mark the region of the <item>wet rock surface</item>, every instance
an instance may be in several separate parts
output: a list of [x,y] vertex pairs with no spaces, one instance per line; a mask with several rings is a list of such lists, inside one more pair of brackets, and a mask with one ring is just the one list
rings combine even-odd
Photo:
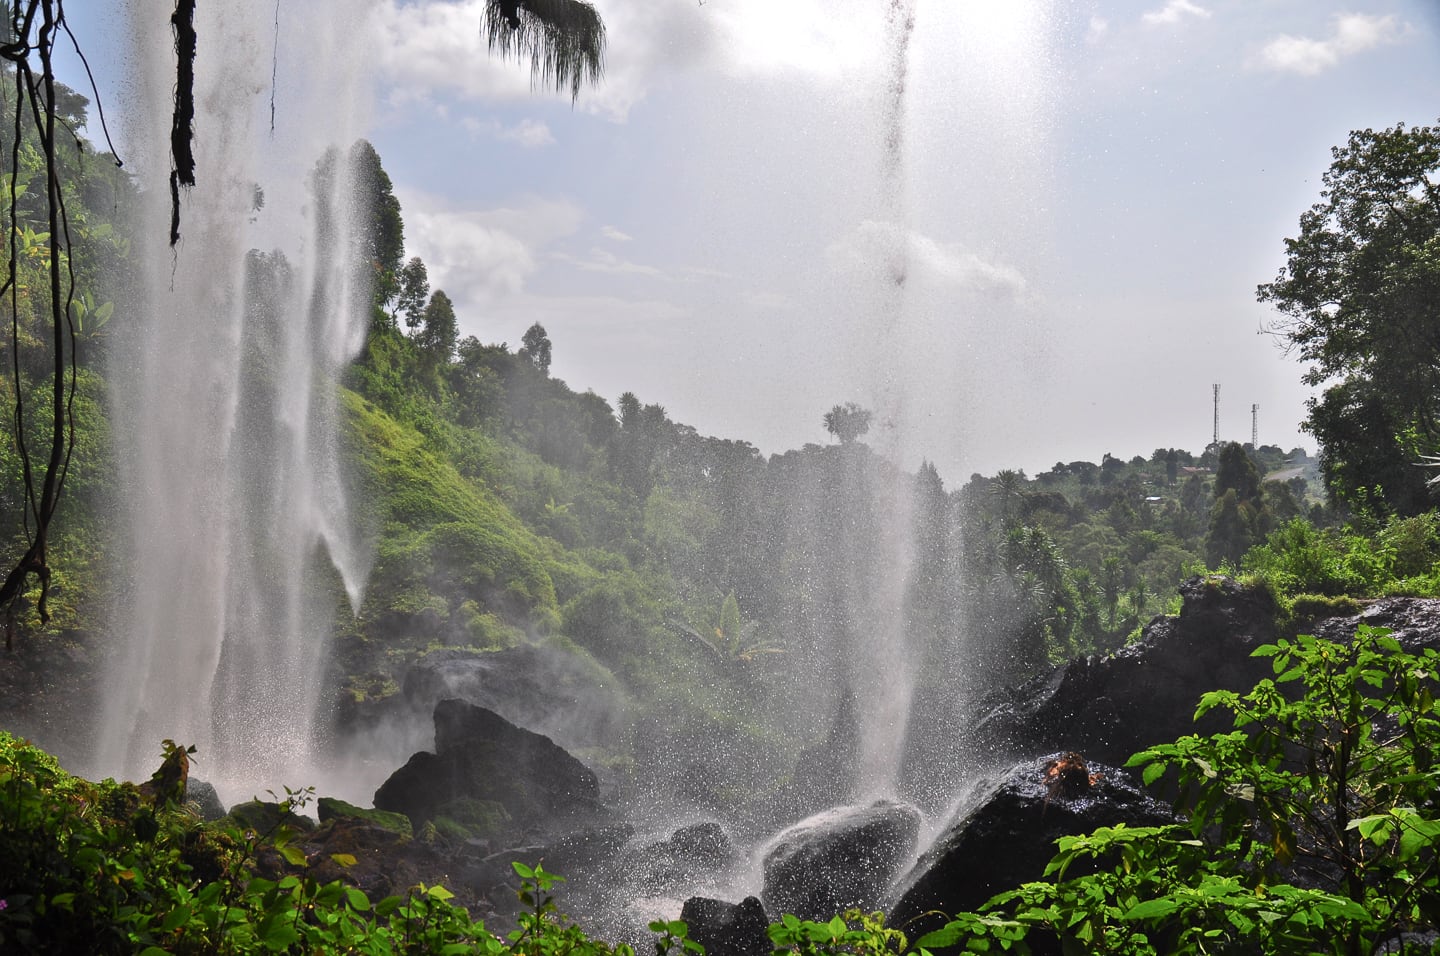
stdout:
[[417,752],[375,792],[375,808],[406,814],[417,830],[459,804],[472,816],[485,818],[473,824],[489,828],[486,835],[502,842],[527,833],[543,837],[581,828],[604,817],[596,775],[548,737],[521,728],[488,709],[457,700],[444,700],[434,709],[436,753]]
[[1060,836],[1088,833],[1099,827],[1124,823],[1137,826],[1171,823],[1176,819],[1168,806],[1139,789],[1120,768],[1093,762],[1076,764],[1078,754],[1060,753],[1018,762],[1002,775],[977,785],[961,804],[939,838],[900,882],[889,908],[889,924],[904,927],[912,939],[943,924],[944,919],[934,914],[976,909],[995,894],[1042,877]]
[[872,911],[880,904],[891,884],[913,857],[921,819],[918,809],[883,799],[865,807],[841,807],[805,820],[780,834],[763,859],[764,883],[762,898],[769,912],[793,914],[806,919],[827,919],[853,906]]
[[692,897],[684,903],[680,918],[687,923],[690,938],[704,946],[707,956],[770,956],[772,946],[767,932],[770,919],[759,899],[751,896],[736,904],[703,897]]
[[1069,662],[1014,689],[999,692],[984,702],[973,734],[996,764],[1063,748],[1079,751],[1091,759],[1122,765],[1135,751],[1191,733],[1209,733],[1227,729],[1227,718],[1217,711],[1198,724],[1192,718],[1200,695],[1215,689],[1247,690],[1271,672],[1269,661],[1250,657],[1255,648],[1276,639],[1276,606],[1267,592],[1244,587],[1228,578],[1196,577],[1181,585],[1182,609],[1178,617],[1158,617],[1145,627],[1141,640],[1106,658],[1090,657]]

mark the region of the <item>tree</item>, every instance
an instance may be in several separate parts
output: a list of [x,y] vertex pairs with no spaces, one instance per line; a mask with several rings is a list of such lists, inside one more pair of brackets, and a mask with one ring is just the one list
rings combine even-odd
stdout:
[[452,301],[443,290],[434,290],[422,316],[422,325],[416,338],[417,345],[434,359],[449,362],[455,351],[458,334],[458,324]]
[[989,489],[991,497],[998,506],[1002,519],[1008,524],[1014,517],[1017,509],[1025,496],[1026,479],[1023,471],[1005,469],[997,473]]
[[383,167],[378,153],[368,141],[360,140],[352,148],[351,161],[358,194],[365,210],[362,220],[364,224],[360,240],[362,255],[372,271],[376,304],[383,308],[387,307],[400,291],[400,274],[404,251],[404,238],[400,202],[394,194],[392,182]]
[[395,302],[395,315],[404,314],[407,329],[413,330],[421,325],[425,308],[430,296],[430,290],[427,267],[419,257],[411,257],[400,271],[398,292]]
[[1402,124],[1391,129],[1354,131],[1345,146],[1333,149],[1333,162],[1323,178],[1322,200],[1301,216],[1298,238],[1286,239],[1286,262],[1273,282],[1257,287],[1258,300],[1275,306],[1281,315],[1270,327],[1299,358],[1311,364],[1303,381],[1326,390],[1312,401],[1304,427],[1320,441],[1322,470],[1332,502],[1352,504],[1379,485],[1385,506],[1402,513],[1415,513],[1429,506],[1422,475],[1410,463],[1440,448],[1440,255],[1440,127],[1406,127]]
[[1252,502],[1260,493],[1260,477],[1254,464],[1244,447],[1237,443],[1232,442],[1223,446],[1220,452],[1214,487],[1214,495],[1218,498],[1224,495],[1226,491],[1235,490],[1240,502]]
[[836,405],[822,417],[825,430],[839,439],[842,444],[847,444],[866,434],[869,430],[872,413],[854,402],[847,402],[842,405]]
[[540,323],[536,321],[525,333],[522,339],[522,347],[517,354],[523,359],[528,360],[541,374],[548,375],[551,362],[551,343],[544,328]]
[[1231,488],[1218,497],[1212,509],[1205,542],[1207,563],[1213,568],[1218,568],[1225,561],[1237,566],[1245,553],[1257,539],[1255,510],[1250,502],[1241,500],[1236,490]]

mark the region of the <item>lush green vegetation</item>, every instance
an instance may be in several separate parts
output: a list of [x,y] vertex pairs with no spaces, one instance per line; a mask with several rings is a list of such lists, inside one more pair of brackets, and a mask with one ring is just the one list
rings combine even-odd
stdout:
[[[1440,520],[1419,462],[1434,453],[1437,207],[1429,181],[1440,162],[1436,131],[1398,129],[1354,136],[1327,178],[1327,204],[1306,214],[1281,277],[1260,291],[1289,317],[1281,329],[1328,387],[1306,426],[1321,443],[1318,471],[1302,450],[1231,445],[1057,464],[1034,478],[1009,470],[949,487],[930,463],[907,475],[864,445],[871,413],[852,402],[817,411],[816,429],[839,440],[765,457],[747,443],[706,437],[628,391],[613,404],[550,375],[555,344],[537,323],[516,348],[461,336],[455,305],[405,249],[403,213],[374,149],[355,146],[372,221],[363,252],[376,280],[369,341],[340,388],[350,466],[375,546],[375,565],[359,615],[340,615],[331,681],[339,715],[385,703],[415,660],[440,647],[487,653],[524,644],[552,650],[623,700],[633,721],[587,757],[708,810],[734,810],[764,795],[693,768],[718,755],[781,787],[813,731],[851,688],[841,657],[898,612],[929,690],[944,694],[968,669],[988,680],[1019,680],[1062,658],[1117,649],[1170,604],[1177,582],[1202,570],[1230,571],[1272,591],[1286,617],[1287,639],[1273,647],[1277,684],[1204,702],[1236,711],[1237,734],[1155,748],[1136,759],[1148,778],[1171,773],[1194,797],[1190,828],[1120,828],[1064,842],[1048,883],[1027,886],[921,944],[1023,949],[1028,933],[1051,932],[1091,952],[1206,951],[1245,939],[1276,952],[1361,952],[1407,925],[1435,926],[1430,694],[1434,657],[1409,655],[1375,634],[1342,649],[1292,635],[1380,595],[1440,596]],[[449,948],[609,951],[556,919],[544,870],[521,871],[534,912],[514,940],[494,938],[432,887],[375,902],[345,883],[255,870],[266,852],[300,866],[283,825],[260,831],[200,825],[183,810],[126,785],[70,778],[40,751],[4,737],[1,945],[106,951],[457,951]],[[112,164],[85,151],[65,160],[81,347],[67,518],[51,545],[50,621],[23,624],[18,639],[100,645],[109,555],[104,506],[114,484],[107,443],[106,339],[126,332],[123,216],[133,190]],[[50,256],[30,189],[39,160],[23,147],[14,219],[24,242],[9,308],[18,324],[0,350],[21,375],[4,400],[50,392],[43,287]],[[896,951],[906,943],[867,915],[825,924],[778,923],[775,943],[807,953]],[[10,552],[24,552],[25,466],[16,443],[0,448],[0,498]],[[1288,883],[1295,857],[1319,849],[1342,876],[1325,888]],[[900,514],[908,523],[907,575],[886,601],[896,554],[886,532]],[[1303,774],[1284,762],[1295,747],[1318,756]],[[32,418],[25,442],[48,446],[47,424]],[[84,99],[66,96],[66,119],[82,125]],[[686,945],[676,926],[662,925],[661,947]],[[1098,872],[1069,879],[1074,861],[1098,861]]]
[[[1069,952],[1130,954],[1227,952],[1368,954],[1408,933],[1440,928],[1439,720],[1434,709],[1440,651],[1408,652],[1383,632],[1363,627],[1348,646],[1303,636],[1260,647],[1254,654],[1273,659],[1274,675],[1245,694],[1223,690],[1203,696],[1195,716],[1220,707],[1233,713],[1234,731],[1149,748],[1130,759],[1148,783],[1176,787],[1184,822],[1158,827],[1116,826],[1062,839],[1043,879],[997,895],[977,913],[963,913],[913,943],[875,914],[848,913],[821,924],[785,916],[769,930],[778,952],[867,956],[944,948],[1027,953],[1036,944]],[[0,946],[39,952],[202,952],[629,953],[590,938],[560,915],[551,892],[556,876],[518,864],[522,909],[518,928],[501,939],[471,920],[442,887],[418,885],[409,894],[374,901],[342,880],[323,882],[306,876],[308,860],[287,823],[309,795],[290,793],[261,824],[201,824],[179,804],[172,767],[185,753],[167,742],[167,761],[147,786],[86,782],[65,774],[44,752],[0,733],[0,849],[9,888],[0,903]],[[656,923],[658,952],[696,948],[680,923]]]
[[[294,953],[413,954],[504,953],[633,956],[633,950],[589,938],[559,913],[551,891],[558,878],[538,867],[515,864],[522,908],[517,928],[501,937],[472,919],[444,886],[417,885],[408,893],[375,900],[344,880],[318,880],[307,869],[313,862],[299,846],[296,812],[308,803],[309,792],[289,792],[256,822],[235,816],[214,824],[201,823],[179,789],[162,787],[165,767],[144,787],[110,781],[94,784],[67,774],[43,751],[0,731],[0,887],[0,951],[33,953],[200,954]],[[355,865],[354,857],[332,853],[330,861],[342,868]],[[167,767],[182,752],[167,741]]]

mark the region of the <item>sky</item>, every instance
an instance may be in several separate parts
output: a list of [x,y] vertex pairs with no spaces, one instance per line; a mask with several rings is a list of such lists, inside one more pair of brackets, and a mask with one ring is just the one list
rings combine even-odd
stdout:
[[[1331,151],[1354,129],[1435,123],[1440,114],[1440,7],[1432,0],[917,0],[896,108],[897,43],[886,0],[596,0],[609,34],[604,83],[576,99],[532,89],[527,66],[486,56],[477,0],[322,0],[370,32],[359,50],[368,87],[364,123],[401,200],[408,249],[455,302],[463,334],[516,347],[529,324],[541,321],[553,344],[553,375],[614,402],[627,390],[705,434],[750,441],[766,454],[829,440],[820,421],[832,405],[853,400],[877,411],[868,443],[911,467],[933,460],[949,486],[1008,467],[1036,475],[1056,462],[1147,455],[1160,446],[1200,451],[1212,438],[1213,385],[1219,384],[1220,439],[1249,441],[1316,450],[1300,429],[1307,396],[1300,365],[1266,329],[1276,317],[1255,299],[1256,285],[1274,279],[1301,213],[1318,199]],[[70,0],[66,10],[106,89],[126,70],[112,0]]]

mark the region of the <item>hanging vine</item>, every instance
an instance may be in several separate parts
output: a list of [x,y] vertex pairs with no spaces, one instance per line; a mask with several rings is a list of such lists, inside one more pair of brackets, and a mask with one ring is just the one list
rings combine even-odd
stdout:
[[[36,610],[42,622],[50,620],[47,603],[50,585],[49,532],[60,501],[74,445],[73,403],[77,378],[74,311],[76,286],[70,254],[71,238],[57,153],[67,138],[80,150],[80,137],[60,121],[52,56],[59,35],[68,37],[82,63],[86,62],[64,18],[63,0],[13,0],[8,5],[8,35],[0,53],[14,79],[14,94],[8,174],[6,231],[8,262],[0,293],[11,313],[11,372],[14,391],[13,436],[22,471],[24,495],[23,516],[25,550],[10,566],[0,586],[0,607],[5,613],[6,650],[11,649],[17,599],[28,591],[32,578],[40,584]],[[35,146],[44,178],[45,263],[51,381],[47,406],[32,412],[27,408],[20,358],[21,332],[21,287],[19,271],[22,243],[33,244],[37,237],[23,230],[20,210],[22,142]],[[49,416],[48,436],[32,422],[27,428],[27,415]],[[49,448],[31,448],[30,431],[45,437]]]

